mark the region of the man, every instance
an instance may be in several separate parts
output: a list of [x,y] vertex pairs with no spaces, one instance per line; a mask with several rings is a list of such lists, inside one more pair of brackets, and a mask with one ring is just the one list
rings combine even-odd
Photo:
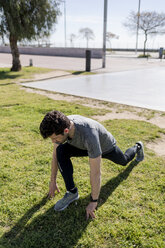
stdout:
[[49,197],[54,197],[55,191],[59,192],[59,190],[56,181],[58,169],[60,170],[66,186],[67,191],[63,198],[56,203],[54,207],[55,211],[62,211],[72,202],[79,199],[78,190],[75,186],[73,178],[73,167],[70,157],[79,157],[88,156],[89,158],[90,170],[91,198],[86,210],[87,219],[90,217],[95,219],[95,211],[97,207],[100,190],[101,174],[100,170],[101,158],[105,158],[110,160],[117,164],[125,166],[127,164],[136,156],[136,161],[142,161],[144,157],[143,143],[139,141],[132,147],[128,149],[124,154],[116,144],[116,141],[112,134],[105,129],[105,127],[96,121],[79,115],[74,115],[66,116],[62,113],[58,111],[52,111],[46,114],[40,125],[40,132],[43,138],[50,138],[54,144],[53,156],[51,168],[51,176],[49,190]]

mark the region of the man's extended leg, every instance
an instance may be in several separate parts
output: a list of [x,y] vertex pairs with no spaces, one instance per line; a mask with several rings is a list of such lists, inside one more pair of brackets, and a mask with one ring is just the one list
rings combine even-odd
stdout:
[[138,146],[136,145],[132,147],[128,149],[127,149],[125,153],[122,152],[118,146],[116,146],[114,150],[106,154],[102,154],[104,155],[102,157],[110,160],[117,164],[123,165],[124,166],[128,164],[135,156],[138,150]]

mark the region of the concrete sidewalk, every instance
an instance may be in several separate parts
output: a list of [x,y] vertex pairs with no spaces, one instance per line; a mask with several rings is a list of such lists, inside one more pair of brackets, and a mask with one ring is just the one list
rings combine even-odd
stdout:
[[161,68],[137,70],[120,72],[107,73],[95,75],[76,77],[78,78],[56,79],[52,79],[35,82],[27,83],[23,83],[24,86],[39,89],[74,95],[78,96],[91,98],[124,104],[156,110],[165,111],[165,69],[160,67]]
[[[101,75],[89,76],[84,76],[82,77],[78,76],[70,78],[71,73],[65,72],[70,70],[75,71],[85,71],[85,58],[75,58],[65,57],[21,55],[21,63],[24,67],[29,65],[29,60],[33,59],[33,66],[57,69],[57,71],[52,72],[50,78],[56,78],[46,81],[41,78],[44,81],[34,83],[23,84],[27,87],[33,87],[38,89],[42,89],[80,96],[87,97],[109,101],[136,106],[158,110],[165,111],[165,59],[161,60],[157,59],[158,55],[154,53],[154,57],[149,59],[138,59],[136,53],[114,53],[116,54],[107,55],[106,60],[106,68],[102,69],[102,59],[92,59],[91,64],[91,71]],[[12,59],[11,54],[0,54],[0,66],[6,66],[10,67]],[[69,79],[62,79],[65,75]]]

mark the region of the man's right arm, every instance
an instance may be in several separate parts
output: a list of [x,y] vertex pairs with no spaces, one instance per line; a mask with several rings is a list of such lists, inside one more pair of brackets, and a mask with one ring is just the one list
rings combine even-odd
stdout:
[[51,168],[51,175],[50,179],[49,192],[49,197],[54,197],[55,193],[56,189],[58,193],[59,192],[60,192],[57,185],[56,181],[58,169],[58,166],[56,154],[56,150],[58,146],[58,144],[54,144],[53,154]]

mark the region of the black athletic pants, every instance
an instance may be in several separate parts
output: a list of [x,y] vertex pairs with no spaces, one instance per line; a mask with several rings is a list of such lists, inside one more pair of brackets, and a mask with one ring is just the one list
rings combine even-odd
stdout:
[[[56,155],[57,153],[58,166],[61,173],[65,182],[66,188],[68,191],[74,188],[75,186],[73,179],[73,166],[70,158],[73,157],[79,157],[88,156],[88,154],[86,150],[82,150],[70,145],[71,144],[66,143],[59,145],[57,148]],[[117,164],[123,165],[124,166],[126,165],[134,158],[137,151],[137,146],[134,146],[128,149],[127,149],[125,153],[122,152],[119,147],[115,146],[114,150],[108,153],[102,155],[102,158],[104,158],[112,161]]]

